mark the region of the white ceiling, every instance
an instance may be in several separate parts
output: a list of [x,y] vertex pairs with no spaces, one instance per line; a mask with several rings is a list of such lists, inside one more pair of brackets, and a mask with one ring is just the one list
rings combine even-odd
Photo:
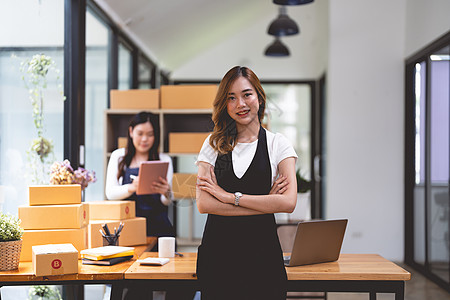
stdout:
[[[239,61],[249,61],[256,57],[263,57],[264,48],[272,42],[273,38],[266,33],[270,22],[277,17],[279,7],[270,0],[159,0],[96,0],[96,2],[136,44],[142,48],[146,54],[160,66],[170,72],[176,71],[200,56],[221,44],[227,46],[226,40],[230,40],[229,48],[244,47]],[[298,23],[301,31],[317,27],[317,11],[315,3],[299,6],[288,6],[288,15]],[[310,52],[316,52],[317,42],[306,41],[299,38],[286,37],[288,47],[292,53],[302,53],[306,58]],[[236,45],[235,37],[256,24],[261,24],[246,40],[242,45]],[[257,43],[258,47],[251,47]]]

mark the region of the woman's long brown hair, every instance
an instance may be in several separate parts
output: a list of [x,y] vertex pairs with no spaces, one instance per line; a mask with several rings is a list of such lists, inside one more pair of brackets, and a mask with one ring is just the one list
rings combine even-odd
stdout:
[[240,77],[244,77],[249,80],[258,95],[258,99],[260,104],[258,112],[259,121],[261,122],[263,118],[266,104],[266,96],[259,79],[253,71],[247,67],[235,66],[226,73],[220,83],[218,89],[213,105],[212,121],[214,122],[214,128],[209,142],[212,148],[221,154],[225,154],[233,150],[236,143],[237,131],[235,122],[229,115],[227,111],[227,100],[229,89],[235,80]]
[[127,147],[124,155],[120,161],[118,167],[118,172],[117,177],[118,179],[125,174],[125,169],[130,166],[131,162],[133,158],[136,153],[136,149],[134,145],[131,137],[129,128],[133,130],[135,126],[141,124],[145,123],[150,122],[153,128],[154,138],[154,142],[152,146],[149,151],[148,160],[158,160],[160,159],[158,150],[160,142],[160,129],[159,120],[157,116],[149,112],[141,112],[132,117],[127,132]]

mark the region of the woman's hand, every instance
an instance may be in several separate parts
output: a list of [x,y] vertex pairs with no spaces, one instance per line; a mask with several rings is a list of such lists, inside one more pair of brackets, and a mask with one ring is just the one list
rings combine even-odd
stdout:
[[129,185],[128,183],[128,192],[133,194],[134,193],[136,192],[138,186],[139,180],[139,176],[134,176],[136,177],[132,177],[132,181]]
[[234,195],[225,191],[217,184],[217,180],[214,172],[214,168],[210,166],[210,170],[211,178],[204,176],[197,176],[198,180],[197,181],[197,187],[201,190],[206,192],[213,196],[218,200],[224,203],[234,203]]
[[168,195],[170,191],[170,186],[168,182],[165,178],[159,177],[159,181],[156,181],[152,183],[152,186],[155,192],[164,195]]
[[269,194],[283,194],[287,189],[287,187],[289,183],[287,180],[287,177],[283,175],[280,175],[277,179],[272,186],[270,191]]

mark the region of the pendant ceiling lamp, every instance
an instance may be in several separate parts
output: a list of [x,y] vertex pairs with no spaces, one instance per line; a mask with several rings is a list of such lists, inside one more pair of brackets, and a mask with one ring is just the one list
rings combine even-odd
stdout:
[[287,14],[286,9],[283,5],[279,9],[279,14],[277,18],[271,23],[268,29],[268,34],[279,37],[279,36],[283,36],[294,35],[299,33],[299,29],[295,21],[290,18]]
[[265,51],[265,55],[268,56],[273,56],[278,57],[289,56],[290,54],[289,50],[281,41],[278,37],[276,37],[274,42],[268,46],[266,50]]
[[275,4],[282,5],[301,5],[310,3],[314,1],[315,0],[273,0],[274,5]]

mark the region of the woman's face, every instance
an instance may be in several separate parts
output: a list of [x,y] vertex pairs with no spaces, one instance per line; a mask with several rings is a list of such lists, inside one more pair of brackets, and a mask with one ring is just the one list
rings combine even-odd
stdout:
[[242,125],[249,125],[255,123],[259,126],[259,122],[258,113],[260,103],[256,91],[253,86],[247,78],[240,76],[233,82],[228,92],[227,99],[227,111],[230,117],[235,120],[237,126]]
[[153,145],[154,141],[154,131],[153,127],[150,122],[145,122],[147,123],[142,123],[135,126],[134,128],[130,127],[129,129],[131,138],[133,142],[134,147],[136,148],[136,152],[141,153],[147,153]]

